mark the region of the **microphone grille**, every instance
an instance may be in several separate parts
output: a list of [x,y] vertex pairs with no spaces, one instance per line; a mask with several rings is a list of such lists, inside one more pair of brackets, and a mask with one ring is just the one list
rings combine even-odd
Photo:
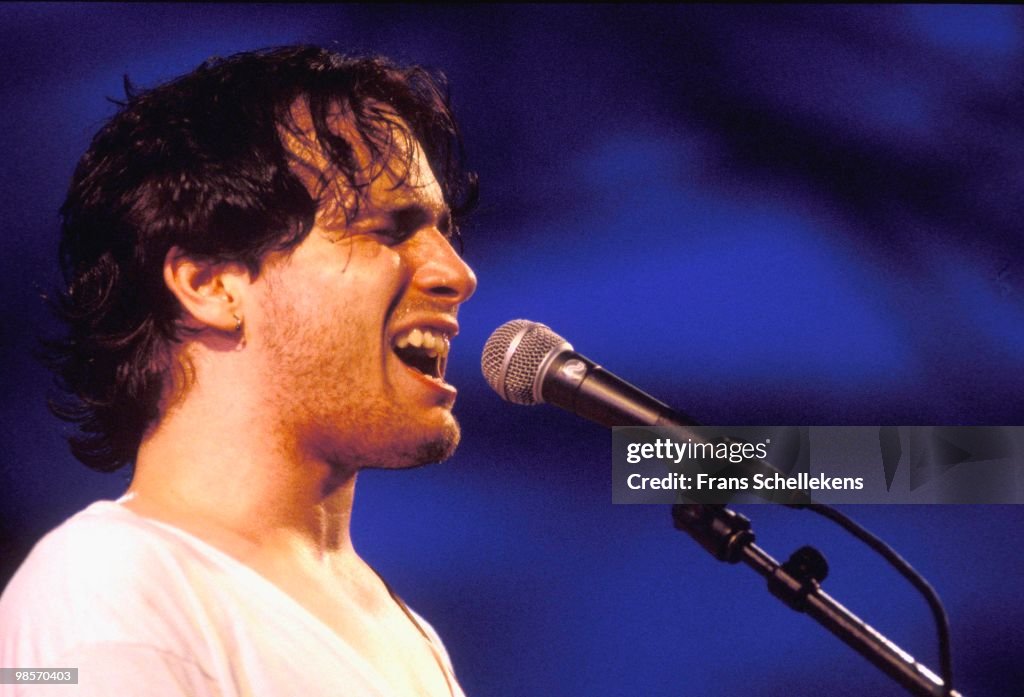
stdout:
[[481,367],[484,376],[490,386],[505,400],[522,405],[532,405],[542,401],[534,396],[534,383],[547,357],[555,350],[572,350],[571,345],[545,325],[527,320],[518,319],[507,322],[496,329],[486,343],[482,354]]

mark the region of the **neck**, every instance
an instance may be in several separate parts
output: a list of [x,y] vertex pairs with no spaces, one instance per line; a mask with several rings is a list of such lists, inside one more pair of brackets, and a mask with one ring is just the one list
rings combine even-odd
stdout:
[[253,402],[242,399],[226,406],[204,398],[212,394],[236,394],[223,386],[205,390],[196,383],[186,399],[172,407],[142,441],[125,505],[139,514],[173,524],[244,560],[263,557],[300,558],[313,564],[334,566],[356,558],[350,538],[350,521],[356,478],[354,469],[346,471],[302,450],[287,434],[290,430],[260,418],[259,410],[243,408]]

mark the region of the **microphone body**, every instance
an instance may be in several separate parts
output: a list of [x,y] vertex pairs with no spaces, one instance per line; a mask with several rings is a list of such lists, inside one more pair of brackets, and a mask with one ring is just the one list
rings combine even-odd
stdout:
[[606,370],[592,361],[570,349],[553,355],[540,378],[542,401],[567,410],[579,416],[607,427],[622,426],[678,427],[698,425],[692,419],[673,410],[667,405]]

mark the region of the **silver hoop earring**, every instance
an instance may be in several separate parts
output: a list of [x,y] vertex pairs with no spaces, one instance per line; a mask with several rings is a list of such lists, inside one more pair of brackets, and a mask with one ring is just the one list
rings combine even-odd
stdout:
[[232,315],[235,320],[235,324],[234,329],[235,332],[240,332],[242,329],[242,319],[237,316],[234,312]]

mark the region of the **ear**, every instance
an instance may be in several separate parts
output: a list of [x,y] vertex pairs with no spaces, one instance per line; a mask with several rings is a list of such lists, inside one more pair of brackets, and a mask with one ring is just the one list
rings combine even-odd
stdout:
[[244,265],[237,262],[216,262],[191,256],[176,246],[170,249],[166,255],[163,270],[165,283],[184,309],[186,323],[196,329],[211,328],[234,333],[244,316],[243,307],[245,294],[250,282],[250,276]]

